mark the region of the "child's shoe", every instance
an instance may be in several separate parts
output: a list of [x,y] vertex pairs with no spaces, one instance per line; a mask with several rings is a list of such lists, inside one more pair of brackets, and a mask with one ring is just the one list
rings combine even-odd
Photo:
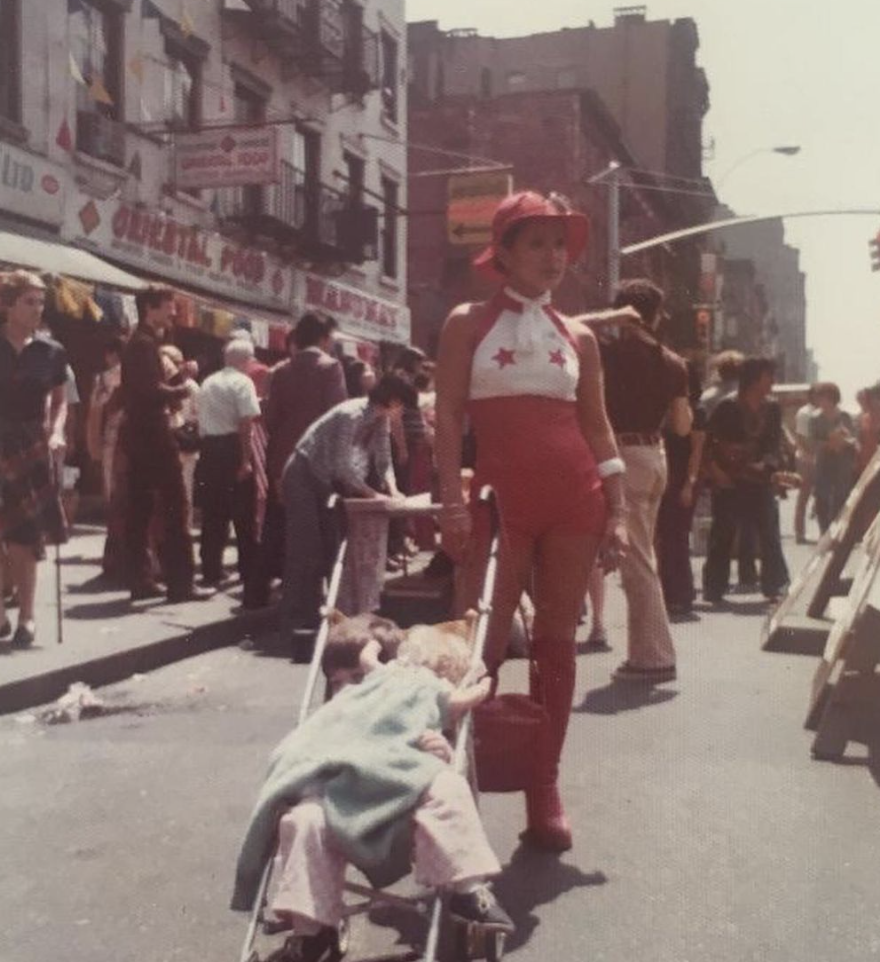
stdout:
[[457,921],[476,924],[490,930],[502,932],[513,932],[515,928],[513,921],[499,903],[487,885],[480,885],[471,891],[462,893],[453,893],[449,900],[449,912]]

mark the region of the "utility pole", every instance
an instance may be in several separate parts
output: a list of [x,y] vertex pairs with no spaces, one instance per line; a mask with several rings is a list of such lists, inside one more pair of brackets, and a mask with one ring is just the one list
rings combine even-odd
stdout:
[[612,298],[620,281],[620,176],[621,166],[618,161],[611,161],[605,169],[587,180],[588,184],[608,183],[608,229],[607,233],[608,243],[607,247],[608,259],[608,299]]

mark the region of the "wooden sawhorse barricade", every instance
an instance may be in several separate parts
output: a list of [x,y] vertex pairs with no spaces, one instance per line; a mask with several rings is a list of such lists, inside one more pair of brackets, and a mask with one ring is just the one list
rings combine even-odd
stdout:
[[822,659],[814,676],[806,727],[817,731],[812,748],[814,758],[837,759],[844,754],[850,739],[866,741],[872,735],[867,729],[880,707],[880,676],[875,672],[880,659],[880,515],[876,515],[863,540],[857,568],[844,610],[833,623],[826,642]]
[[765,650],[822,656],[835,622],[828,609],[833,598],[847,595],[851,586],[845,575],[856,547],[862,540],[880,510],[880,452],[878,452],[863,472],[838,516],[822,537],[807,564],[794,580],[784,599],[768,617],[762,630],[762,646]]

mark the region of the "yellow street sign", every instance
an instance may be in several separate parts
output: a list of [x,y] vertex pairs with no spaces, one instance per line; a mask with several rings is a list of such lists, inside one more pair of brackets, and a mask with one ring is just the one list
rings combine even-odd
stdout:
[[451,175],[448,180],[447,233],[449,243],[457,245],[483,245],[491,241],[491,224],[493,215],[500,201],[512,191],[512,176],[509,170],[464,172]]

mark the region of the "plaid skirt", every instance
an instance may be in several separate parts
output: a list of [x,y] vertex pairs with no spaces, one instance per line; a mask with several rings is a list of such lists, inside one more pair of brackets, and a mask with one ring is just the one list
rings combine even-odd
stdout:
[[38,558],[42,556],[45,543],[60,544],[67,540],[67,526],[58,490],[53,482],[49,450],[44,428],[41,422],[26,422],[0,427],[0,539],[6,542],[33,547]]

